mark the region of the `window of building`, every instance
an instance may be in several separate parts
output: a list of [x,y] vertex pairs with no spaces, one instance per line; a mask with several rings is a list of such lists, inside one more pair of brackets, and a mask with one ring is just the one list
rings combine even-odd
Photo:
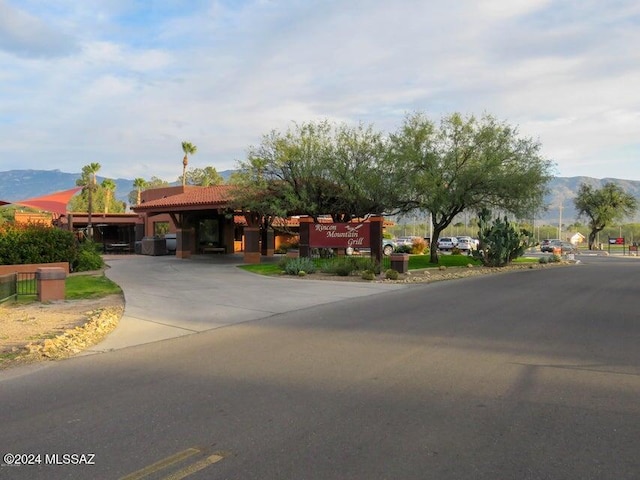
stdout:
[[154,236],[163,236],[167,233],[169,232],[169,222],[167,221],[159,221],[153,223],[154,229]]

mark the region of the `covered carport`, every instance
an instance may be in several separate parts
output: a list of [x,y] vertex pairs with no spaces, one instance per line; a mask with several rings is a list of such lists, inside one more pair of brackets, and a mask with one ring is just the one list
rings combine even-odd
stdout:
[[208,187],[194,186],[165,187],[143,191],[141,195],[141,203],[131,208],[143,217],[145,237],[158,237],[162,227],[167,223],[168,233],[176,233],[176,257],[187,258],[194,254],[233,253],[236,235],[233,212],[230,206],[230,185],[217,185]]

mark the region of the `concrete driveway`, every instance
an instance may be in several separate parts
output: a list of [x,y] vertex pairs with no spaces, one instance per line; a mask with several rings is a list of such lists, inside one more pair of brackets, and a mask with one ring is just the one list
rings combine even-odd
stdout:
[[323,304],[339,301],[346,298],[361,297],[406,287],[396,284],[391,284],[311,280],[285,277],[267,277],[249,273],[236,267],[243,262],[239,255],[201,255],[186,259],[179,259],[173,256],[122,256],[108,257],[106,275],[123,289],[126,304],[124,314],[117,329],[104,341],[88,350],[87,354],[109,351],[182,336]]

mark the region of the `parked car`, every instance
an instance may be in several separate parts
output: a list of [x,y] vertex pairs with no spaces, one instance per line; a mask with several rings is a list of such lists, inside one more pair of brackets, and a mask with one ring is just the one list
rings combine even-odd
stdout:
[[541,252],[552,252],[553,250],[552,242],[561,242],[561,240],[557,239],[543,239],[540,243],[540,248]]
[[445,251],[450,251],[455,247],[456,247],[458,242],[456,237],[442,237],[438,239],[437,247],[438,245],[438,250]]
[[473,239],[467,236],[461,237],[456,237],[457,241],[456,248],[467,254],[470,254],[472,250],[476,249],[476,245]]
[[386,256],[390,256],[393,252],[397,245],[396,241],[391,239],[387,239],[383,238],[382,241],[383,244],[382,249],[384,255]]
[[553,251],[559,248],[562,254],[571,253],[577,253],[577,248],[572,243],[564,241],[558,240],[552,240],[547,247],[551,249],[546,251],[554,252]]
[[403,245],[411,246],[413,245],[414,239],[419,239],[420,237],[407,236],[405,237],[398,237],[396,240],[396,244],[399,246],[405,246]]

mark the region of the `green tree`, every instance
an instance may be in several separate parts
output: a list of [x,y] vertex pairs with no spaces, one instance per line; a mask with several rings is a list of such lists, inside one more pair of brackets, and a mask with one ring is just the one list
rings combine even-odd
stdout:
[[86,193],[87,199],[88,227],[89,235],[91,236],[93,206],[93,195],[97,188],[97,173],[102,166],[98,163],[90,163],[82,168],[81,177],[76,181],[76,185],[83,187],[83,194]]
[[389,194],[392,189],[390,176],[383,172],[385,147],[381,135],[373,131],[372,127],[336,125],[323,121],[314,123],[296,124],[285,133],[274,131],[264,136],[259,146],[250,148],[247,161],[240,162],[238,171],[230,181],[238,187],[234,194],[238,206],[246,205],[248,210],[270,216],[309,215],[317,219],[320,215],[329,215],[336,221],[345,222],[357,217],[387,211]]
[[197,153],[197,147],[189,142],[183,141],[181,145],[182,145],[182,149],[184,153],[183,164],[182,182],[183,188],[186,184],[186,171],[188,164],[188,156]]
[[139,177],[134,179],[133,184],[136,190],[135,191],[136,196],[135,199],[136,201],[136,205],[140,205],[141,201],[141,193],[143,189],[147,186],[147,181],[142,178]]
[[224,183],[223,177],[219,174],[215,168],[211,166],[208,166],[203,169],[197,168],[185,172],[186,176],[186,180],[179,176],[178,180],[183,184],[201,186],[210,186],[219,185]]
[[542,208],[546,186],[551,177],[551,163],[540,155],[540,144],[528,138],[521,138],[516,129],[487,115],[479,119],[473,116],[465,118],[457,113],[444,117],[438,127],[421,113],[407,115],[401,128],[391,136],[389,144],[389,160],[394,167],[394,178],[398,189],[402,189],[401,208],[407,212],[415,209],[431,212],[433,227],[430,249],[431,262],[438,263],[437,242],[442,231],[464,210],[479,211],[483,208],[493,208],[522,218]]
[[128,195],[129,203],[139,205],[141,201],[141,193],[142,191],[154,188],[166,187],[170,185],[168,182],[159,178],[153,175],[150,180],[146,181],[141,178],[135,178],[134,183],[135,190],[130,191]]
[[576,208],[578,217],[583,216],[587,218],[589,230],[588,241],[589,249],[593,249],[597,234],[601,231],[609,224],[619,221],[625,217],[633,215],[638,207],[638,201],[634,196],[626,192],[616,184],[608,182],[602,188],[597,189],[590,185],[582,183],[574,200],[574,204]]
[[114,199],[114,194],[116,187],[115,182],[111,179],[106,178],[101,182],[101,186],[104,190],[104,212],[105,214],[109,213],[109,208],[111,203]]

